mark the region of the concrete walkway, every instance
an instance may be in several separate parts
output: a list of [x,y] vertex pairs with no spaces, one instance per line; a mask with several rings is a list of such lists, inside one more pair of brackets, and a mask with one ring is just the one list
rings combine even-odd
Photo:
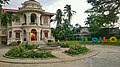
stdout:
[[[8,63],[0,62],[0,67],[120,67],[120,46],[113,46],[97,45],[88,45],[87,47],[91,48],[89,49],[94,49],[93,52],[94,53],[89,53],[85,55],[80,56],[82,55],[72,57],[68,57],[68,55],[62,55],[63,53],[60,54],[59,51],[57,53],[56,51],[51,53],[55,54],[57,54],[55,55],[59,57],[57,59],[53,59],[43,60],[39,61],[39,63],[32,64],[30,63],[29,62],[36,62],[36,60],[41,60],[39,59],[35,59],[35,61],[33,59],[32,61],[28,60],[30,61],[25,61],[28,62],[30,64],[26,64],[22,63],[23,64],[16,63],[12,62],[14,63]],[[9,49],[4,48],[6,49],[2,48],[4,49],[0,49],[0,55],[7,51]],[[94,56],[95,55],[90,55],[95,53],[94,51],[98,52],[96,51],[99,50],[100,52],[99,54]],[[0,60],[6,60],[4,57],[0,56],[1,57]],[[71,60],[64,61],[67,59],[65,59],[66,57],[70,59],[73,59]],[[20,59],[17,59],[18,62],[20,62]],[[12,61],[13,60],[14,62],[14,59],[8,61]],[[25,59],[24,59],[22,60],[27,60]],[[55,61],[53,62],[50,61]],[[63,48],[62,50],[64,50]],[[74,59],[76,60],[73,60]]]

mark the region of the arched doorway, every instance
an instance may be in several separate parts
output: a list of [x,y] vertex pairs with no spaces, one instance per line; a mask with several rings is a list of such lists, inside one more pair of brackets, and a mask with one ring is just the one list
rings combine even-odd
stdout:
[[32,29],[30,34],[31,38],[31,41],[37,41],[37,31],[34,29]]

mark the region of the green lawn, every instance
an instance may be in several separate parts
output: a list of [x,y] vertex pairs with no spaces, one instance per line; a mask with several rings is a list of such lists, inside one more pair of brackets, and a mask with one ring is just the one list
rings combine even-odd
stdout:
[[99,45],[109,45],[120,46],[120,39],[117,39],[119,40],[115,43],[113,43],[109,42],[108,38],[106,43],[101,42],[103,43],[97,42],[99,43],[93,43],[90,41],[85,42],[81,42],[81,40],[76,40],[64,41],[59,41],[62,42],[67,42],[69,44],[83,44],[90,45],[94,44]]

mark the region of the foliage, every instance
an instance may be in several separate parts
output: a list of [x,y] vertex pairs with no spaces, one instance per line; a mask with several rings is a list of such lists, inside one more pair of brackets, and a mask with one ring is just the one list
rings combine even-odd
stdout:
[[76,23],[74,28],[73,26],[73,30],[72,30],[74,34],[79,33],[81,29],[81,25],[77,23],[77,25]]
[[71,9],[71,5],[66,5],[64,8],[64,14],[68,15],[67,16],[68,21],[70,24],[71,20],[71,19],[74,13],[75,14],[77,12]]
[[19,44],[15,41],[12,42],[8,45],[13,46],[17,46]]
[[2,9],[3,4],[8,4],[10,0],[0,0],[0,20],[1,26],[5,26],[6,27],[9,22],[9,24],[13,21],[18,21],[19,20],[19,16],[17,14],[13,14],[13,13]]
[[1,24],[5,24],[1,22],[1,20],[3,20],[2,16],[3,17],[4,17],[2,12],[2,8],[3,4],[8,4],[10,0],[0,0],[0,22]]
[[62,17],[63,15],[61,9],[58,9],[56,13],[55,21],[56,20],[57,21],[57,25],[60,25],[62,22]]
[[88,16],[87,19],[86,24],[89,24],[90,27],[89,28],[90,31],[94,33],[95,32],[96,33],[97,31],[98,33],[101,28],[102,27],[103,27],[104,22],[103,21],[103,17],[101,15],[97,14],[92,14]]
[[22,41],[17,41],[18,46],[21,42]]
[[21,46],[28,50],[37,49],[39,45],[34,44],[30,45],[27,41],[26,44],[22,44],[19,46]]
[[71,45],[69,50],[64,51],[69,54],[74,55],[83,54],[89,51],[89,49],[84,46],[83,48],[82,46],[78,44],[79,45]]
[[7,44],[7,41],[1,41],[2,44],[5,45]]
[[57,26],[53,32],[54,37],[57,39],[63,40],[70,39],[72,37],[72,33],[73,33],[70,27],[70,24],[69,26],[66,22],[64,23],[60,26]]
[[20,58],[47,58],[54,57],[56,56],[52,55],[50,51],[46,51],[40,50],[41,51],[37,50],[37,47],[39,46],[34,45],[30,45],[27,43],[24,45],[22,44],[13,48],[5,54],[6,56]]
[[0,0],[0,5],[6,4],[7,3],[8,4],[10,0]]
[[114,27],[115,25],[115,23],[117,23],[119,18],[118,15],[120,12],[119,13],[120,5],[120,0],[88,0],[86,1],[92,5],[92,8],[85,11],[85,12],[89,14],[87,20],[86,24],[90,24],[89,25],[91,29],[89,29],[93,32],[97,31],[97,32],[103,27]]
[[71,10],[71,5],[66,5],[64,8],[64,14],[61,13],[63,12],[59,9],[57,10],[55,20],[57,21],[57,25],[55,29],[52,29],[53,37],[54,35],[55,39],[66,40],[67,39],[71,39],[73,35],[73,30],[72,32],[73,27],[70,23],[70,19],[71,20],[74,13],[77,13],[75,11]]
[[13,20],[14,21],[18,21],[19,20],[19,16],[16,14],[14,14],[10,12],[7,12],[1,15],[1,25],[3,26],[7,26],[8,23],[11,24]]
[[61,42],[63,43],[59,43],[57,44],[63,48],[69,48],[70,44],[67,42]]

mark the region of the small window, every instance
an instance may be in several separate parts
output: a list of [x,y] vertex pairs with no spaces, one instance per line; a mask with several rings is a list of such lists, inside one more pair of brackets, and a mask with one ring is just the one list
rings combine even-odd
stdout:
[[16,32],[16,38],[20,38],[20,33]]

